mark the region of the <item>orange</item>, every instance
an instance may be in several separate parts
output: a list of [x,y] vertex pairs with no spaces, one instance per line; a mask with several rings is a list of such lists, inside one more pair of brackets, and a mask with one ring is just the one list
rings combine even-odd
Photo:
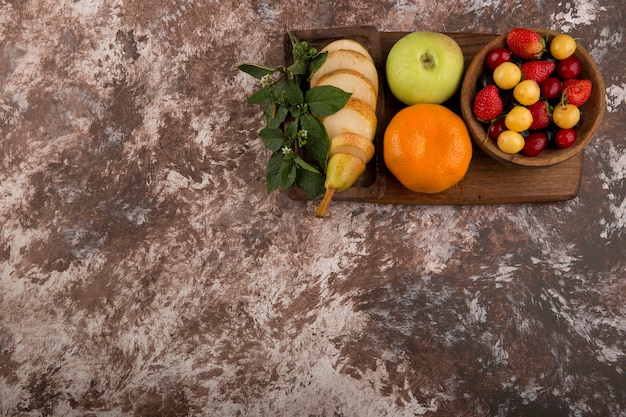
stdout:
[[425,193],[435,193],[443,191],[458,183],[465,175],[468,169],[472,155],[472,145],[468,130],[462,118],[442,105],[421,103],[402,108],[392,119],[385,130],[383,150],[385,163],[387,167],[400,183],[410,190]]

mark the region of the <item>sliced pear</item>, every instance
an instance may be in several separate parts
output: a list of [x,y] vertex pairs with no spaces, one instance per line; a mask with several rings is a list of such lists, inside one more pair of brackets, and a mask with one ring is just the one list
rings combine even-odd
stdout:
[[362,54],[367,57],[370,61],[374,62],[369,52],[363,45],[356,41],[351,39],[340,39],[335,41],[334,41],[324,47],[320,52],[326,52],[331,53],[340,50],[350,50],[358,52]]
[[374,86],[377,94],[379,90],[378,75],[376,68],[373,62],[364,55],[358,52],[344,49],[345,50],[338,50],[328,54],[327,58],[323,65],[314,73],[309,84],[315,86],[320,78],[327,74],[338,70],[347,69],[357,71],[367,78]]
[[360,158],[350,154],[336,154],[328,161],[325,185],[327,189],[330,188],[340,192],[349,188],[366,169],[366,165]]
[[352,97],[363,100],[367,103],[375,110],[377,105],[377,96],[376,89],[370,81],[358,71],[347,69],[342,69],[327,74],[321,77],[314,86],[320,86],[329,85],[337,87],[347,92],[352,94]]
[[340,153],[335,155],[329,159],[327,166],[325,185],[326,189],[325,193],[316,211],[316,217],[325,217],[329,206],[335,193],[343,191],[351,187],[358,178],[366,170],[366,164],[358,157],[351,154]]
[[349,132],[348,133],[344,133],[334,137],[331,141],[329,153],[329,158],[332,159],[335,155],[342,154],[349,154],[357,157],[365,163],[369,162],[372,158],[374,156],[375,148],[372,142],[367,138],[355,133]]
[[316,211],[316,217],[325,217],[329,206],[335,192],[340,192],[350,188],[366,169],[366,164],[374,155],[374,146],[369,139],[360,135],[355,133],[347,132],[334,137],[331,142],[328,164],[327,165],[325,185],[326,191]]
[[323,119],[322,123],[326,129],[329,139],[347,132],[356,133],[367,138],[372,142],[376,133],[377,123],[377,119],[376,114],[372,107],[362,100],[351,97],[343,108],[331,115]]

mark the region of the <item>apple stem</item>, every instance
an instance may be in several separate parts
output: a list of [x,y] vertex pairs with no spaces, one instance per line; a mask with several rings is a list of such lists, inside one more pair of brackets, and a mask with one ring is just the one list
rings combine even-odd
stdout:
[[335,191],[335,189],[329,188],[327,188],[325,193],[316,211],[316,217],[325,217],[329,205],[331,201]]

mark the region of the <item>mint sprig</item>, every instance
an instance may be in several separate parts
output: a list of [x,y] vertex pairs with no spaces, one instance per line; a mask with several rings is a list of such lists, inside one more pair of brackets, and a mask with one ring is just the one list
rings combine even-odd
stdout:
[[293,63],[288,66],[273,67],[248,63],[238,65],[238,69],[261,81],[261,88],[255,92],[247,99],[247,103],[263,105],[263,128],[257,133],[264,146],[272,152],[267,164],[266,179],[268,193],[281,189],[285,190],[296,183],[310,199],[317,199],[325,193],[324,182],[330,144],[330,139],[320,119],[332,115],[345,106],[351,94],[333,86],[323,86],[309,87],[311,76],[326,62],[327,52],[320,53],[305,41],[299,41],[293,33],[289,32],[293,53]]

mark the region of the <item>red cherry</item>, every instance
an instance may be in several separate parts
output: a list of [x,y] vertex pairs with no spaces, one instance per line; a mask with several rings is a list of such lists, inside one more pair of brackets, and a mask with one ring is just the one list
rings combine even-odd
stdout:
[[558,62],[557,67],[557,72],[561,78],[566,79],[573,79],[578,77],[580,73],[581,69],[581,61],[573,55]]
[[485,64],[492,70],[496,70],[494,69],[502,63],[510,61],[511,57],[510,51],[506,48],[502,47],[498,47],[493,49],[488,52],[485,58]]
[[525,143],[522,152],[527,156],[532,157],[536,156],[542,152],[546,148],[548,141],[547,135],[542,132],[536,132],[531,134],[525,138]]
[[565,129],[561,129],[556,133],[555,138],[555,142],[558,148],[567,148],[573,145],[577,138],[577,131],[573,128],[569,128]]
[[505,118],[503,117],[493,121],[490,125],[487,132],[489,137],[493,140],[497,140],[498,136],[504,131],[508,129],[507,128],[505,124]]
[[562,92],[562,83],[560,79],[556,77],[549,77],[542,83],[540,87],[541,95],[547,99],[555,98],[560,96]]

